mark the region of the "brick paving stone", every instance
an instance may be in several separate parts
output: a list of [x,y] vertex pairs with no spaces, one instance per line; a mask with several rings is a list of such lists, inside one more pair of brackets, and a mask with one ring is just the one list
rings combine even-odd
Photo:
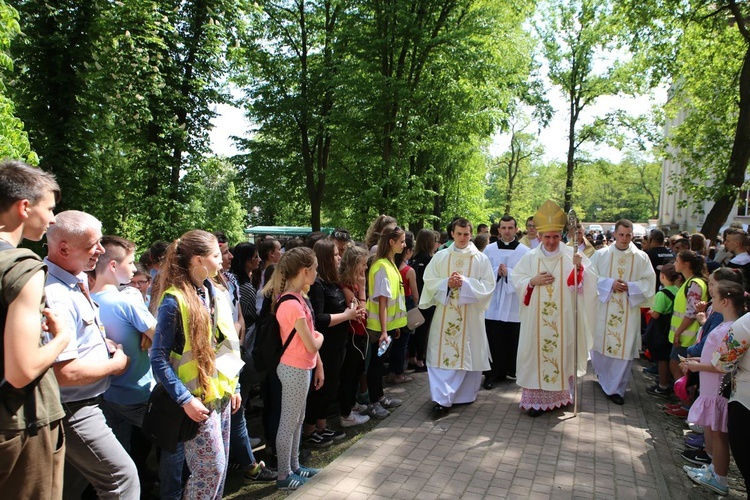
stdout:
[[416,491],[418,492],[422,490],[427,483],[428,478],[423,478],[414,476],[410,476],[401,486],[401,487],[410,491]]
[[487,492],[481,491],[476,491],[478,492],[470,491],[466,491],[461,495],[462,500],[483,500],[485,497],[485,493]]
[[[415,499],[420,500],[470,498],[599,499],[696,500],[709,497],[706,491],[686,480],[679,455],[683,431],[675,432],[683,423],[668,419],[660,411],[661,404],[642,394],[648,381],[635,372],[623,407],[608,402],[596,384],[591,368],[580,384],[581,410],[575,419],[570,408],[551,411],[534,420],[518,409],[521,390],[512,382],[500,384],[492,391],[481,390],[474,405],[458,407],[437,421],[430,418],[431,406],[426,374],[414,374],[415,381],[389,390],[404,400],[404,405],[358,441],[306,485],[288,498]],[[730,473],[731,500],[744,497],[741,482]],[[641,371],[636,362],[634,371]]]

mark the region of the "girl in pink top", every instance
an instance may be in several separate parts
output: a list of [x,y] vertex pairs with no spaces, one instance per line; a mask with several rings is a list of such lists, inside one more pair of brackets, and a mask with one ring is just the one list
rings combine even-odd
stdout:
[[705,450],[712,458],[712,464],[705,468],[684,468],[694,482],[701,484],[720,494],[726,495],[728,491],[727,478],[729,463],[728,412],[728,401],[721,393],[721,383],[725,372],[713,364],[714,353],[720,349],[731,326],[745,310],[744,286],[732,281],[724,280],[716,283],[714,289],[710,290],[713,298],[713,310],[723,315],[724,322],[710,332],[703,347],[700,358],[687,358],[680,364],[683,371],[700,372],[700,395],[691,407],[688,417],[689,422],[704,426],[705,434]]
[[323,336],[314,329],[311,310],[305,295],[317,276],[317,261],[311,248],[297,247],[285,253],[281,258],[271,279],[263,290],[264,295],[279,298],[290,293],[297,300],[287,300],[279,305],[275,315],[279,324],[282,343],[286,342],[293,329],[297,329],[295,335],[283,355],[277,368],[277,374],[282,386],[281,412],[276,442],[278,462],[278,472],[277,489],[295,490],[304,484],[308,478],[316,474],[319,470],[300,466],[298,457],[301,431],[304,418],[307,394],[310,387],[311,371],[314,367],[314,390],[320,389],[324,383],[323,366],[317,353],[323,342]]

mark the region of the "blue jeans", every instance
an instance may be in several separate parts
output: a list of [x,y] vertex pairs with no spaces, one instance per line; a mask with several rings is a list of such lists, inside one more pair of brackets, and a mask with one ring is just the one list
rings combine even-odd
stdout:
[[178,443],[176,452],[172,453],[162,450],[159,462],[160,496],[161,500],[182,500],[182,495],[184,482],[183,479],[183,472],[185,468],[185,460],[184,447],[183,443]]
[[148,406],[147,403],[132,405],[125,405],[111,402],[104,400],[101,404],[101,409],[109,426],[126,451],[130,453],[130,445],[133,427],[142,427],[142,422]]
[[269,371],[266,378],[261,385],[261,397],[264,403],[262,416],[267,450],[270,446],[272,454],[276,454],[276,438],[279,426],[281,411],[281,396],[282,392],[281,383],[275,371]]
[[242,468],[246,468],[255,463],[256,463],[249,437],[245,415],[245,408],[243,404],[238,411],[231,415],[230,448],[230,452],[231,460],[238,463]]

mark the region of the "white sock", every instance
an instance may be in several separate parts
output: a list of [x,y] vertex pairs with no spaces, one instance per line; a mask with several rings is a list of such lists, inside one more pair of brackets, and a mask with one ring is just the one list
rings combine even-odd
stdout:
[[718,484],[723,487],[728,487],[728,483],[727,476],[721,476],[712,471],[713,474],[716,479]]

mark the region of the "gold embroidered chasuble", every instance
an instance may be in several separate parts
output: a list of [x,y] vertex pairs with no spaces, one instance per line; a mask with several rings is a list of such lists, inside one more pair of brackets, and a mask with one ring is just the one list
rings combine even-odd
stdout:
[[[592,266],[598,277],[599,302],[593,349],[609,357],[628,360],[639,357],[639,352],[641,347],[640,308],[649,306],[655,293],[653,285],[656,277],[648,255],[630,243],[626,250],[619,250],[614,245],[598,250],[592,258]],[[612,288],[617,279],[627,282],[628,292],[613,293]]]
[[[436,306],[429,333],[426,360],[428,366],[452,370],[485,371],[490,369],[488,345],[484,321],[484,312],[488,306],[495,287],[495,279],[489,259],[475,248],[472,242],[467,248],[459,250],[452,246],[435,254],[425,270],[424,277],[424,286],[419,305],[423,309],[432,305]],[[453,272],[461,274],[464,278],[463,286],[459,289],[450,289],[446,283]]]
[[[520,317],[521,322],[517,363],[517,384],[523,388],[561,391],[570,389],[568,379],[574,375],[575,345],[574,287],[568,286],[568,280],[574,268],[572,261],[573,249],[560,243],[558,252],[553,255],[546,255],[542,245],[527,253],[513,270],[511,277],[519,298]],[[591,346],[593,334],[592,328],[596,317],[596,276],[593,272],[588,258],[582,255],[583,279],[579,285],[578,304],[578,376],[586,374],[587,353]],[[546,271],[555,277],[552,285],[529,287],[530,279]]]

